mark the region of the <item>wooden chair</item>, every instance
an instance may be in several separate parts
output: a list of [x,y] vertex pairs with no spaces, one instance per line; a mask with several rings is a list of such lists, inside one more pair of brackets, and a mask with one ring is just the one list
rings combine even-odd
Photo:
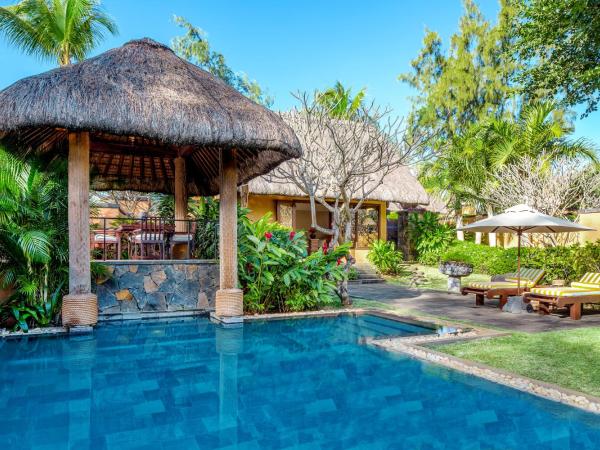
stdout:
[[469,283],[469,285],[461,290],[462,295],[475,294],[475,303],[479,306],[484,305],[484,298],[492,299],[499,298],[499,308],[502,309],[507,302],[509,296],[521,295],[536,285],[543,278],[545,271],[541,269],[522,268],[521,271],[520,283],[518,283],[516,273],[510,273],[500,276],[489,282]]
[[[168,245],[169,249],[168,253],[170,258],[175,259],[181,259],[181,255],[185,255],[185,259],[190,259],[194,248],[194,241],[197,223],[191,221],[186,223],[187,229],[186,231],[174,231],[171,235],[168,241]],[[182,253],[173,251],[179,246],[185,246],[185,251]]]
[[129,239],[129,254],[131,259],[164,259],[165,253],[165,225],[162,218],[145,218],[141,220],[141,228],[137,230],[133,231]]
[[94,250],[101,250],[103,260],[109,259],[108,256],[112,253],[114,259],[120,259],[118,240],[116,234],[116,230],[106,229],[101,230],[97,230],[92,233],[91,240],[91,245]]
[[544,315],[549,314],[553,309],[565,307],[569,310],[570,319],[577,320],[581,319],[583,304],[590,303],[600,303],[600,273],[588,272],[577,282],[573,282],[569,287],[559,286],[542,286],[534,288],[524,295],[524,302],[538,301],[539,305],[538,310],[539,314]]

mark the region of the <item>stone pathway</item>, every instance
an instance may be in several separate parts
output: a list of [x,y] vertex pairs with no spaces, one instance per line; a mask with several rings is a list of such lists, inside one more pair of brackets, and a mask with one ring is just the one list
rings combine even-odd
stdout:
[[450,319],[470,322],[493,327],[516,331],[537,332],[581,327],[600,326],[600,312],[585,311],[581,320],[575,321],[567,317],[559,315],[540,316],[536,313],[511,314],[499,311],[497,307],[497,300],[486,300],[486,306],[475,307],[473,295],[464,296],[449,294],[442,292],[420,290],[403,287],[389,283],[350,286],[350,293],[352,297],[365,299],[369,301],[377,302],[419,313]]

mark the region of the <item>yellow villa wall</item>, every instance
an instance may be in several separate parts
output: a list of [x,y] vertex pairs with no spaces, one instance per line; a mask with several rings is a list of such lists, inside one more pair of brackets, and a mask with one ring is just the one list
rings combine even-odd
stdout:
[[[306,197],[290,197],[262,195],[254,195],[250,194],[248,197],[248,202],[247,206],[250,211],[248,216],[251,220],[256,221],[270,211],[272,220],[276,220],[276,210],[277,200],[285,201],[289,202],[294,201],[307,201]],[[381,240],[387,240],[387,224],[386,219],[387,207],[387,203],[382,201],[369,201],[368,206],[379,206],[379,234]],[[352,249],[351,253],[359,263],[366,262],[367,249]],[[304,224],[297,224],[298,227]]]
[[578,223],[595,229],[595,231],[591,231],[583,232],[579,233],[579,241],[582,243],[590,242],[594,242],[600,239],[600,211],[597,212],[583,213],[580,214]]

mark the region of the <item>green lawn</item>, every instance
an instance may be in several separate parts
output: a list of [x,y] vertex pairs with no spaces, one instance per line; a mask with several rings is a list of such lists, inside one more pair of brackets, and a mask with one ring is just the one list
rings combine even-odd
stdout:
[[[419,285],[420,288],[431,289],[435,290],[446,291],[447,287],[447,276],[440,273],[436,267],[425,266],[417,264],[406,264],[407,269],[416,268],[424,273],[425,277],[427,278],[427,282]],[[408,269],[406,275],[395,276],[387,278],[389,282],[404,286],[410,286],[411,275]],[[489,281],[491,276],[483,274],[471,274],[471,275],[462,279],[463,285],[472,282]]]
[[587,328],[583,329],[530,334],[518,333],[507,336],[446,345],[436,346],[437,350],[462,358],[500,368],[535,379],[553,383],[585,393],[600,396],[600,328]]

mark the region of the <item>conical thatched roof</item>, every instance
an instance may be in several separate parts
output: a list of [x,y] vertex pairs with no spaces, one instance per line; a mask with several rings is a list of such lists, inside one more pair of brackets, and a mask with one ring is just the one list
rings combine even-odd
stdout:
[[220,148],[237,148],[240,183],[273,169],[284,160],[301,155],[300,145],[293,131],[274,113],[250,100],[217,78],[178,57],[168,47],[148,39],[134,41],[72,66],[57,69],[21,80],[0,92],[0,141],[14,151],[45,153],[66,150],[67,131],[91,131],[92,189],[128,189],[144,191],[173,192],[173,158],[180,154],[187,157],[188,191],[191,195],[216,193],[218,189],[218,157]]
[[[392,171],[383,179],[383,183],[377,187],[368,197],[366,200],[372,200],[399,203],[405,205],[427,205],[429,202],[429,197],[422,186],[407,166],[400,166]],[[276,195],[294,197],[301,197],[306,195],[293,183],[287,183],[273,182],[266,177],[261,176],[252,180],[248,184],[248,190],[250,194],[263,195]],[[328,197],[334,197],[332,192]],[[366,188],[369,190],[370,186]]]

